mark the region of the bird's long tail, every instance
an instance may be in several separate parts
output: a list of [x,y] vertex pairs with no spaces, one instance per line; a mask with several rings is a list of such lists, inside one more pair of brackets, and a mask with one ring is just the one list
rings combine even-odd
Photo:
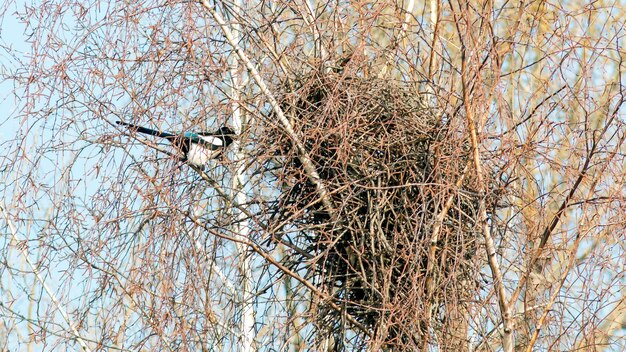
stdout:
[[116,121],[117,124],[121,125],[126,126],[131,130],[142,133],[168,139],[175,137],[175,135],[170,133],[162,132],[138,126],[120,121]]

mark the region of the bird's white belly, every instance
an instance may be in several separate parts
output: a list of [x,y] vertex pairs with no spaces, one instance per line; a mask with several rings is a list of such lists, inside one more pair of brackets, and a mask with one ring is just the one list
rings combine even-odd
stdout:
[[205,148],[197,144],[192,144],[187,155],[188,162],[194,165],[199,166],[203,166],[211,159],[216,155],[216,151]]

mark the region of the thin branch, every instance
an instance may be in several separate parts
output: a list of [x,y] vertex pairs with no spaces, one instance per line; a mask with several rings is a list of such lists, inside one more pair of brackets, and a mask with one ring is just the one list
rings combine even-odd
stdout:
[[242,61],[261,91],[266,97],[269,103],[279,120],[285,132],[292,140],[296,146],[299,158],[303,165],[306,173],[310,181],[314,184],[321,199],[330,216],[333,221],[337,222],[337,217],[335,209],[326,187],[322,181],[302,142],[295,132],[292,126],[278,102],[255,67],[240,46],[236,42],[230,29],[222,17],[210,3],[208,0],[201,0],[203,7],[211,14],[222,30],[228,42],[232,46],[240,60]]
[[[576,236],[576,240],[570,250],[570,259],[568,264],[562,275],[559,285],[554,291],[549,300],[541,316],[536,325],[536,327],[530,340],[526,352],[532,352],[534,345],[550,311],[552,306],[566,281],[567,277],[577,260],[576,254],[580,245],[581,241],[585,238],[585,234],[579,234]],[[620,149],[626,138],[626,133],[623,133],[613,151],[605,161],[603,166],[599,171],[590,186],[587,194],[587,198],[591,198],[594,193],[601,176],[604,172],[611,164],[611,162]],[[586,214],[589,203],[585,203],[582,214]],[[584,227],[586,224],[585,217],[581,222],[580,227]],[[596,142],[594,139],[594,145]]]
[[[68,325],[72,333],[84,351],[91,351],[88,347],[85,341],[81,336],[76,328],[74,323],[54,293],[47,284],[39,271],[29,257],[27,244],[22,246],[17,246],[21,254],[50,298],[54,306],[57,308]],[[10,230],[12,240],[15,244],[21,242],[18,237],[17,231],[4,207],[0,206],[0,209]]]
[[[439,241],[439,235],[444,221],[456,197],[456,192],[452,192],[449,196],[440,212],[437,215],[434,222],[430,242],[426,272],[426,291],[428,295],[432,296],[434,280],[434,275],[433,270],[438,241]],[[461,187],[470,169],[472,161],[469,159],[467,164],[461,175],[455,184],[457,188]],[[429,326],[431,318],[432,312],[430,307],[426,307],[426,316],[425,321]],[[423,350],[428,350],[428,325],[425,329],[425,335],[423,347]],[[430,305],[430,297],[426,301]]]
[[[512,352],[514,347],[513,340],[513,326],[511,316],[511,306],[509,305],[499,264],[496,257],[495,245],[492,237],[487,215],[484,195],[480,200],[479,209],[479,223],[481,226],[486,248],[488,264],[492,273],[497,298],[504,329],[502,338],[503,348],[505,352]],[[454,20],[461,45],[461,81],[464,107],[471,141],[474,165],[478,182],[481,192],[484,192],[484,188],[485,182],[483,174],[476,127],[478,124],[473,115],[469,89],[467,60],[468,61],[466,44],[459,25],[459,20],[454,13]]]
[[226,235],[211,228],[207,227],[207,225],[188,213],[183,214],[193,222],[207,231],[220,238],[248,246],[251,250],[258,254],[265,260],[287,275],[295,279],[304,285],[314,294],[320,297],[333,309],[343,314],[350,323],[371,338],[371,332],[351,315],[346,313],[344,309],[336,304],[331,296],[321,291],[312,284],[309,281],[282,264],[255,243],[248,239],[243,239],[238,236],[232,236]]

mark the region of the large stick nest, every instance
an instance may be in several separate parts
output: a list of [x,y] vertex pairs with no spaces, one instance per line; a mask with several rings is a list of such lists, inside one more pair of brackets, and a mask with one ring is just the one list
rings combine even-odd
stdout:
[[[316,73],[302,78],[296,89],[285,89],[281,103],[303,143],[323,182],[330,192],[334,209],[327,209],[320,200],[320,196],[303,167],[293,142],[277,127],[268,131],[268,147],[277,151],[279,167],[276,175],[282,184],[283,191],[273,216],[291,242],[298,243],[305,251],[292,256],[293,266],[300,268],[305,261],[320,290],[329,294],[343,311],[332,310],[324,301],[314,301],[313,309],[316,313],[318,328],[335,337],[336,350],[348,337],[336,335],[345,331],[345,314],[349,314],[368,330],[370,344],[414,349],[424,337],[426,310],[431,309],[430,314],[441,330],[451,323],[444,318],[451,310],[473,294],[476,269],[478,195],[474,190],[475,181],[470,171],[460,188],[455,186],[469,160],[470,148],[458,118],[450,118],[436,108],[431,108],[416,88],[408,84],[379,79],[348,77],[335,73]],[[437,243],[430,243],[435,220],[449,197],[453,197],[453,204],[443,222]],[[428,275],[433,278],[432,290],[425,289],[430,246],[435,246],[435,260]],[[363,336],[365,332],[357,330],[353,336]]]

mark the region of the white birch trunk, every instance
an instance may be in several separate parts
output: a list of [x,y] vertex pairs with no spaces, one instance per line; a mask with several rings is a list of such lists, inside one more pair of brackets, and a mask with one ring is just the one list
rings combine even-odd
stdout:
[[[254,328],[255,318],[253,308],[253,298],[252,289],[253,285],[251,263],[248,248],[244,243],[236,242],[239,259],[239,271],[241,283],[240,304],[241,313],[240,330],[241,334],[239,347],[241,351],[247,352],[256,350],[254,346]],[[230,65],[230,70],[233,90],[231,94],[233,114],[232,119],[236,133],[241,137],[244,121],[243,110],[240,106],[240,94],[244,81],[239,71],[239,61],[236,55],[233,55]],[[235,174],[233,178],[233,189],[235,193],[234,201],[241,206],[246,203],[247,199],[244,188],[247,183],[245,172],[244,154],[241,145],[240,139],[235,139],[233,146],[235,154]],[[245,214],[233,207],[238,219],[235,229],[236,233],[244,242],[249,240],[249,222]],[[242,0],[235,0],[233,8],[235,20],[231,25],[236,42],[239,41],[241,29],[237,19],[240,15]]]

